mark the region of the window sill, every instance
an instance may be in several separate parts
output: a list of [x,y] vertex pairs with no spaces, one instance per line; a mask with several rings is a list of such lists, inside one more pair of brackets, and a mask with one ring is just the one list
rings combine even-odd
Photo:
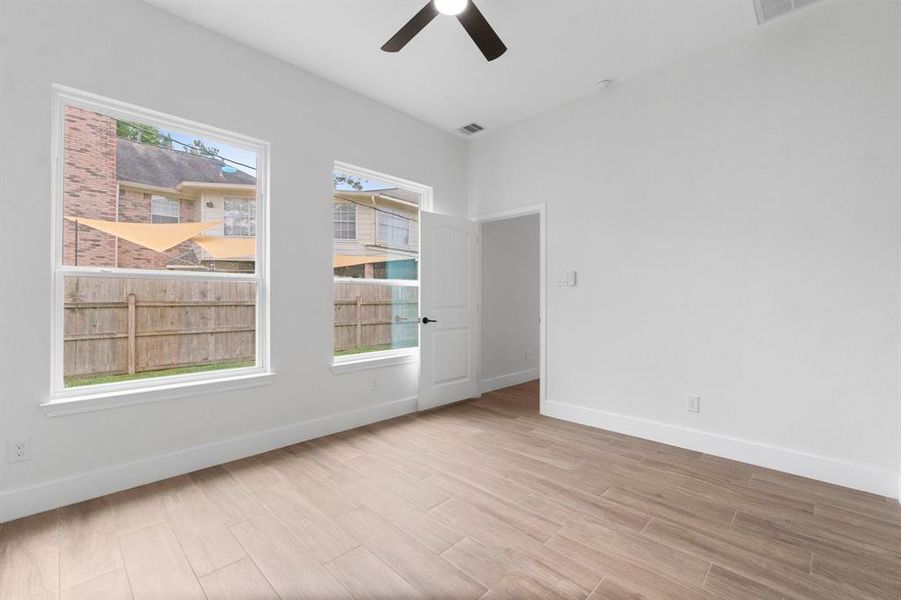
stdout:
[[338,375],[363,370],[387,367],[418,362],[419,358],[419,348],[408,349],[380,352],[363,355],[354,355],[335,358],[331,366],[332,373]]
[[40,405],[46,415],[51,417],[104,410],[139,404],[154,402],[268,385],[274,376],[275,372],[257,372],[246,374],[144,387],[135,389],[111,391],[54,397]]

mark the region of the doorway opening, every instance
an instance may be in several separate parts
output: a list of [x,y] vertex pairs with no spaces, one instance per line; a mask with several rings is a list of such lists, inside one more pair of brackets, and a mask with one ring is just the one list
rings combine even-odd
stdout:
[[544,258],[543,245],[544,205],[479,218],[480,226],[480,306],[480,392],[497,400],[539,412],[545,386],[544,374]]

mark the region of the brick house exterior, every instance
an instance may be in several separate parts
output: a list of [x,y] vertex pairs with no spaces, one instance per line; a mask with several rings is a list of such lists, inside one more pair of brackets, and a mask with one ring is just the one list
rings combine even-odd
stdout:
[[[205,235],[228,235],[223,225],[224,207],[228,201],[256,202],[256,179],[247,173],[222,169],[224,163],[216,159],[118,138],[114,118],[70,105],[65,114],[63,173],[64,215],[130,223],[151,223],[153,197],[178,202],[178,222],[216,221],[217,225],[206,231]],[[63,222],[63,263],[69,265],[153,269],[204,269],[211,259],[197,244],[187,241],[164,252],[157,252],[84,225],[77,226],[68,220]],[[253,260],[233,260],[229,268],[252,270]]]
[[[63,177],[64,208],[67,214],[115,221],[117,184],[116,175],[116,120],[80,108],[66,107],[64,133],[65,133]],[[78,265],[115,266],[115,237],[81,226],[78,237]],[[75,265],[75,224],[64,220],[63,251],[63,264]]]

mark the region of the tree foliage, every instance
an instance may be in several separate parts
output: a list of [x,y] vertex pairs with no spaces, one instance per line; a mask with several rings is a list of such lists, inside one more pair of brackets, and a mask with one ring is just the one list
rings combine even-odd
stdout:
[[193,139],[193,146],[185,149],[186,152],[197,155],[213,158],[219,158],[219,149],[211,146],[207,146],[203,140],[199,139]]
[[166,148],[172,148],[172,139],[170,135],[161,133],[158,128],[152,127],[136,122],[117,120],[116,124],[118,137],[145,144],[155,145]]
[[347,185],[358,191],[363,190],[363,185],[361,180],[340,172],[334,172],[333,174],[335,187],[342,184]]
[[209,146],[201,139],[194,139],[190,146],[173,140],[170,134],[161,132],[158,128],[132,121],[117,120],[116,127],[118,137],[141,143],[170,149],[174,148],[187,153],[212,158],[219,158],[219,148]]

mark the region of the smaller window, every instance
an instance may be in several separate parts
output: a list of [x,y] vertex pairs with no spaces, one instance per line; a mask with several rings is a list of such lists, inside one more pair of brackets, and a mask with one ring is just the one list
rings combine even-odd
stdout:
[[402,214],[385,208],[378,208],[379,237],[379,242],[390,246],[399,247],[410,247],[410,229],[411,217]]
[[248,237],[255,236],[255,222],[256,204],[255,200],[243,198],[224,198],[224,211],[223,224],[225,236]]
[[151,223],[179,223],[180,204],[180,200],[161,196],[153,195],[151,198]]
[[339,240],[352,240],[356,239],[356,207],[353,203],[341,202],[334,205],[334,239]]

